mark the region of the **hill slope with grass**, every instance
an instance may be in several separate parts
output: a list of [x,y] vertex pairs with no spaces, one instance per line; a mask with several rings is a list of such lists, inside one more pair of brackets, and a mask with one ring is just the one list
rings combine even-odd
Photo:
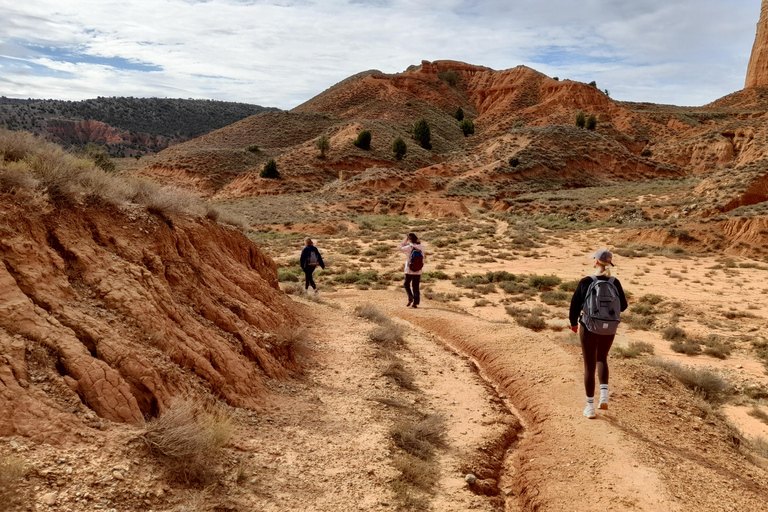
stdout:
[[23,130],[43,135],[50,140],[67,145],[81,146],[91,142],[106,146],[112,157],[131,157],[161,150],[179,142],[191,139],[258,113],[277,109],[242,103],[206,100],[118,97],[103,97],[80,101],[14,99],[2,97],[0,101],[0,125],[11,130]]

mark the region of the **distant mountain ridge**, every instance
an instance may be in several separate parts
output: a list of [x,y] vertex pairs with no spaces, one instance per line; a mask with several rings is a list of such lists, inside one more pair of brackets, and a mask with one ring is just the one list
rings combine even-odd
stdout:
[[243,103],[209,100],[121,97],[102,97],[80,101],[0,98],[0,125],[12,130],[24,130],[39,134],[54,141],[68,145],[80,145],[90,142],[105,145],[113,156],[135,156],[141,153],[155,152],[234,123],[249,116],[279,109]]

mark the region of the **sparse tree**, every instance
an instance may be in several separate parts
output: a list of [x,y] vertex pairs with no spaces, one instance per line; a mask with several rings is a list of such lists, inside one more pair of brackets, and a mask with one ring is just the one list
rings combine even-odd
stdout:
[[357,139],[352,143],[357,147],[364,150],[369,150],[372,137],[370,131],[364,130],[358,134]]
[[326,151],[330,149],[330,143],[328,137],[323,135],[316,141],[316,146],[320,151],[320,158],[325,158]]
[[413,138],[418,141],[421,147],[428,150],[432,148],[431,143],[431,131],[428,122],[423,118],[415,123],[413,130]]
[[473,121],[472,121],[468,119],[465,119],[460,123],[460,127],[465,137],[475,133],[474,132],[475,130]]
[[446,81],[452,87],[457,85],[459,81],[459,76],[454,70],[449,70],[444,72],[438,73],[439,78]]
[[591,87],[597,88],[597,86],[596,81],[592,81],[587,85],[593,86]]
[[595,115],[591,114],[587,117],[585,125],[587,129],[591,131],[595,129],[597,125],[597,119]]
[[458,121],[462,121],[464,118],[464,113],[462,108],[460,107],[459,107],[456,112],[454,116]]
[[583,111],[579,110],[576,114],[575,119],[575,125],[580,128],[584,128],[586,123],[586,117]]
[[274,159],[270,159],[264,166],[260,174],[260,177],[265,178],[276,179],[280,179],[280,174],[277,168],[277,165]]
[[392,150],[397,160],[401,160],[406,153],[407,149],[407,146],[404,140],[400,136],[393,141]]
[[517,167],[520,163],[519,158],[515,156],[514,156],[509,159],[509,163],[511,167]]

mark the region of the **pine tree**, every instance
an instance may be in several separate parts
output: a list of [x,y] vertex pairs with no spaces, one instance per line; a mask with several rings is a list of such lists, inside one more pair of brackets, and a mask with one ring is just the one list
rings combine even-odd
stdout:
[[421,147],[428,150],[432,148],[431,143],[431,131],[428,123],[425,119],[421,119],[415,123],[413,130],[413,138],[418,141]]
[[265,178],[276,179],[280,179],[280,174],[277,168],[277,165],[274,159],[270,159],[264,166],[260,174],[260,177]]
[[392,148],[394,154],[397,160],[401,160],[405,154],[407,150],[407,146],[404,140],[400,136],[394,140]]

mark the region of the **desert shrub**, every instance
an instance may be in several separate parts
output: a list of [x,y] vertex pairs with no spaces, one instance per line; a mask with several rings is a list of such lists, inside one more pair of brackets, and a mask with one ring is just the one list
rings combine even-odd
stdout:
[[325,135],[321,135],[316,142],[316,146],[320,153],[319,158],[325,158],[326,151],[330,150],[330,143],[328,137]]
[[546,322],[540,315],[545,311],[541,308],[536,308],[530,310],[513,306],[506,306],[505,309],[506,313],[513,317],[518,325],[536,331],[541,331],[547,327]]
[[562,279],[556,276],[549,275],[545,276],[535,275],[531,275],[528,279],[528,285],[531,287],[541,291],[549,290],[560,284],[562,281]]
[[465,119],[460,123],[460,127],[465,137],[474,134],[475,131],[474,122],[468,119]]
[[13,506],[20,498],[20,485],[27,471],[23,460],[17,457],[5,455],[0,457],[0,501],[5,506]]
[[490,305],[492,305],[492,302],[486,299],[483,298],[475,300],[473,307],[484,307]]
[[647,342],[631,342],[628,346],[614,345],[611,350],[611,351],[615,356],[628,359],[638,357],[643,354],[648,354],[652,355],[654,353],[654,349],[653,345]]
[[514,281],[517,279],[515,275],[506,271],[490,271],[485,274],[487,281],[494,283],[499,283],[507,281]]
[[540,296],[542,301],[546,304],[551,305],[567,305],[570,303],[571,295],[565,292],[558,290],[543,291]]
[[515,156],[516,157],[511,157],[509,160],[509,165],[514,168],[515,167],[517,167],[520,163],[520,162],[519,158]]
[[647,148],[644,148],[641,152],[641,156],[644,157],[649,157],[653,154],[651,150]]
[[414,376],[403,364],[401,360],[395,360],[390,362],[382,373],[382,376],[389,378],[393,382],[400,387],[404,389],[414,391],[418,389],[414,382]]
[[460,106],[455,113],[454,116],[456,120],[460,122],[464,120],[464,113],[462,108]]
[[333,282],[345,284],[356,284],[369,285],[378,281],[378,273],[374,270],[370,270],[368,271],[353,271],[335,275],[333,278]]
[[586,129],[591,131],[596,129],[597,123],[597,119],[595,115],[591,114],[587,117],[585,125]]
[[175,398],[165,412],[145,426],[142,433],[142,438],[151,453],[163,462],[171,478],[185,483],[207,485],[215,480],[215,461],[220,451],[229,441],[233,434],[232,421],[220,407],[203,404],[202,401],[190,398]]
[[670,348],[675,352],[680,353],[691,356],[700,355],[702,352],[701,346],[697,343],[689,340],[678,340],[670,344]]
[[658,359],[651,359],[650,364],[666,371],[688,388],[699,394],[709,402],[717,402],[722,400],[730,390],[730,386],[716,374],[709,370],[702,368],[688,368],[675,363]]
[[575,292],[577,288],[580,281],[578,280],[571,280],[573,281],[568,281],[564,282],[559,285],[559,289],[566,292]]
[[720,359],[726,359],[731,353],[731,347],[726,343],[722,342],[716,338],[711,337],[703,340],[705,346],[703,354]]
[[245,151],[252,153],[258,153],[260,150],[259,146],[256,144],[251,144],[246,147]]
[[652,305],[656,305],[662,302],[665,299],[661,296],[656,294],[646,294],[639,298],[640,302]]
[[391,321],[386,321],[368,333],[368,338],[372,341],[385,347],[392,347],[404,344],[404,329],[399,325]]
[[655,351],[654,347],[651,343],[647,342],[634,341],[629,343],[629,347],[634,350],[641,354],[646,354],[653,355]]
[[750,446],[752,450],[760,456],[764,458],[768,458],[768,440],[762,437],[758,436],[750,440]]
[[298,344],[305,343],[310,340],[309,332],[304,328],[300,326],[294,326],[286,324],[282,324],[274,331],[268,341],[277,348],[283,351],[292,352]]
[[754,405],[753,408],[747,413],[751,416],[768,425],[768,414],[759,407]]
[[535,291],[528,287],[527,283],[522,283],[509,281],[505,281],[498,284],[499,288],[501,288],[505,293],[512,294],[521,294],[519,293],[535,294]]
[[281,288],[285,294],[290,295],[301,295],[305,293],[305,289],[303,285],[297,282],[284,282]]
[[116,168],[115,164],[111,159],[108,150],[103,146],[90,142],[89,141],[79,152],[80,155],[94,162],[95,165],[106,172],[114,172]]
[[439,78],[446,81],[450,86],[456,86],[459,81],[459,76],[454,70],[448,70],[443,72],[437,73]]
[[415,123],[413,127],[413,139],[420,143],[421,147],[428,150],[432,148],[431,143],[431,132],[430,127],[426,119],[422,118]]
[[395,445],[411,455],[423,460],[430,460],[434,455],[436,449],[443,448],[447,446],[445,439],[446,428],[444,419],[438,415],[429,415],[419,421],[415,421],[403,420],[396,424],[390,432],[390,436],[395,444]]
[[393,141],[392,150],[397,160],[401,160],[405,155],[407,150],[407,146],[404,140],[400,136]]
[[591,81],[588,85],[593,86],[591,87],[597,88],[596,81]]
[[[427,491],[433,488],[439,479],[439,472],[428,462],[409,454],[395,456],[392,462],[393,467],[401,473],[399,480],[419,489]],[[426,510],[426,508],[421,508],[421,510]]]
[[656,312],[652,306],[648,304],[644,303],[639,303],[629,308],[631,312],[639,315],[648,316],[656,314]]
[[580,110],[576,113],[575,118],[575,125],[580,128],[584,128],[586,123],[586,117],[583,111],[581,110]]
[[355,314],[360,317],[379,324],[383,324],[389,320],[387,316],[380,310],[375,306],[369,303],[365,303],[355,307]]
[[299,282],[300,278],[299,277],[301,270],[297,268],[293,267],[282,267],[278,269],[278,282]]
[[263,178],[274,179],[280,179],[280,174],[278,170],[277,165],[274,159],[270,159],[264,166],[259,176]]
[[682,328],[675,326],[670,326],[665,328],[662,335],[663,339],[670,341],[678,341],[687,339],[687,334]]
[[356,139],[353,143],[358,148],[365,150],[370,150],[370,146],[372,138],[371,132],[367,130],[362,130],[358,135]]
[[724,317],[731,320],[743,318],[756,318],[755,314],[749,312],[743,311],[731,310],[733,311],[726,311],[722,313]]
[[655,322],[655,316],[646,316],[633,314],[629,313],[624,313],[621,317],[622,322],[626,323],[630,328],[638,330],[648,330],[652,329]]
[[423,272],[423,276],[428,279],[447,280],[451,278],[445,272],[438,270],[434,271]]

